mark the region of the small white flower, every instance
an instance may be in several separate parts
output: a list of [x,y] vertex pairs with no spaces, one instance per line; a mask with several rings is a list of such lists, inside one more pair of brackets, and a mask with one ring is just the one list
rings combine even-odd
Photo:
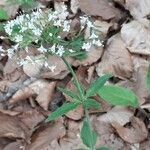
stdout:
[[37,36],[41,36],[42,32],[43,31],[38,28],[35,29],[33,29],[32,32]]
[[64,21],[63,28],[64,33],[65,32],[69,32],[70,28],[70,21]]
[[100,40],[95,40],[95,38],[92,42],[93,44],[99,46],[103,46],[103,45]]
[[37,49],[38,51],[42,53],[46,53],[47,52],[47,48],[46,50],[41,44],[40,48]]
[[98,34],[97,36],[93,31],[91,35],[89,38],[89,39],[93,39],[98,38]]
[[1,45],[0,47],[0,52],[5,52],[5,51],[2,47]]
[[26,60],[22,59],[23,60],[20,60],[16,63],[19,64],[21,66],[26,65],[28,62]]
[[87,23],[87,27],[92,28],[94,28],[94,26],[92,22],[88,20]]
[[85,49],[87,51],[90,49],[92,44],[90,43],[84,43],[82,47],[82,49]]
[[11,57],[13,56],[15,52],[13,48],[9,48],[8,50],[7,48],[7,54],[9,58],[13,58]]
[[18,42],[22,42],[23,38],[23,36],[21,35],[16,35],[14,38],[15,42],[20,43]]
[[61,20],[55,20],[53,24],[55,25],[53,26],[61,27],[62,25]]
[[59,45],[57,45],[57,49],[58,49],[56,53],[57,56],[58,54],[61,58],[62,56],[63,55],[65,51],[63,46]]
[[54,35],[51,33],[49,33],[49,36],[52,37]]
[[54,54],[56,51],[56,45],[55,44],[51,47],[50,51]]
[[75,51],[71,49],[67,50],[72,53],[75,52]]

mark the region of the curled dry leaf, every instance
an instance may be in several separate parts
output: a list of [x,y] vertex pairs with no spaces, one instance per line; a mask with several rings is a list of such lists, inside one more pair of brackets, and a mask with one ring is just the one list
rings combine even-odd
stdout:
[[121,30],[121,36],[127,47],[131,53],[147,55],[150,56],[150,41],[149,43],[150,39],[150,21],[146,19],[140,19],[142,20],[135,21],[135,20],[123,25],[123,26]]
[[147,138],[148,134],[148,132],[146,128],[144,123],[139,119],[135,117],[134,116],[131,120],[131,123],[132,127],[130,128],[123,127],[123,126],[116,122],[113,122],[112,125],[116,130],[120,137],[125,141],[131,143],[138,143],[143,141]]
[[17,91],[12,97],[9,102],[11,103],[15,103],[19,101],[24,100],[34,95],[37,95],[36,100],[43,109],[47,110],[49,104],[52,99],[52,95],[54,91],[56,83],[57,82],[50,82],[50,83],[44,80],[38,80],[34,82],[27,87],[24,88]]
[[109,0],[79,0],[79,8],[85,13],[89,15],[95,16],[99,16],[103,18],[104,20],[108,20],[116,17],[120,14],[120,11],[113,6],[113,2],[112,4]]
[[103,74],[108,73],[112,73],[113,75],[122,79],[126,78],[130,78],[132,74],[133,68],[133,66],[131,56],[126,47],[119,34],[116,35],[112,37],[108,40],[106,50],[103,57],[102,56],[102,60],[98,65],[96,69],[98,75],[101,76]]
[[115,107],[109,111],[105,114],[101,115],[97,118],[97,120],[108,123],[116,122],[121,124],[123,127],[128,121],[129,123],[130,118],[133,116],[133,112],[127,108],[121,107]]
[[98,137],[96,145],[98,147],[103,147],[105,144],[105,146],[111,148],[109,149],[120,150],[124,150],[129,149],[128,147],[121,138],[117,137],[117,135],[115,134],[113,129],[111,125],[109,124],[111,123],[108,123],[101,121],[96,118],[94,118],[94,120],[92,122],[94,130],[98,133],[99,136]]
[[24,129],[27,129],[21,122],[18,118],[14,116],[10,116],[2,113],[0,111],[0,122],[1,120],[0,127],[0,137],[16,138],[22,138],[28,140],[25,138],[28,138],[28,134],[29,135],[27,130]]
[[49,149],[49,147],[50,143],[54,140],[57,140],[63,137],[64,135],[65,137],[66,132],[65,128],[63,124],[63,121],[62,120],[58,120],[58,121],[52,124],[48,124],[47,126],[42,129],[43,128],[39,128],[39,130],[35,133],[33,135],[31,139],[31,145],[30,143],[27,147],[28,150],[45,150]]
[[150,15],[150,1],[148,0],[126,0],[126,9],[128,9],[133,17],[136,19],[139,19],[147,16]]
[[87,54],[87,58],[86,58],[83,60],[75,60],[77,61],[73,62],[73,66],[77,66],[81,65],[85,66],[90,65],[94,63],[101,58],[103,52],[103,48],[101,47],[97,48],[94,46],[92,46],[89,50]]
[[30,129],[33,130],[40,122],[44,121],[45,117],[44,118],[43,114],[36,110],[31,110],[29,111],[22,113],[24,114],[19,115],[20,120]]

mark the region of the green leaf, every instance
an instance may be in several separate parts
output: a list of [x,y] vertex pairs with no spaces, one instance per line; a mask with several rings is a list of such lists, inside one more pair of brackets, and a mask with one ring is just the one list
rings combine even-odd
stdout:
[[65,114],[74,109],[81,104],[79,103],[66,103],[64,104],[55,111],[50,114],[50,116],[48,116],[47,120],[46,118],[46,122],[48,122],[56,119],[60,117]]
[[79,100],[79,97],[71,91],[65,88],[61,88],[59,87],[58,89],[65,94],[70,97],[74,100]]
[[95,147],[96,142],[97,138],[97,134],[93,131],[92,132],[89,124],[87,120],[85,119],[83,123],[83,126],[81,130],[81,137],[84,144],[88,147],[92,149],[94,147]]
[[100,107],[100,102],[99,104],[96,100],[88,98],[85,102],[84,100],[84,107],[87,109],[94,108],[95,109],[99,109]]
[[103,75],[103,76],[98,78],[98,79],[93,82],[87,91],[86,96],[89,97],[94,95],[98,92],[101,87],[103,87],[107,80],[113,76],[110,74],[105,74],[107,75]]
[[9,18],[6,11],[4,9],[0,8],[0,20],[7,20]]
[[138,107],[138,100],[136,96],[131,90],[124,88],[116,86],[110,85],[106,85],[108,86],[103,86],[98,92],[98,93],[100,96],[102,98],[109,103],[113,105],[118,105],[127,106]]
[[149,66],[147,76],[147,84],[149,91],[150,89],[150,64]]

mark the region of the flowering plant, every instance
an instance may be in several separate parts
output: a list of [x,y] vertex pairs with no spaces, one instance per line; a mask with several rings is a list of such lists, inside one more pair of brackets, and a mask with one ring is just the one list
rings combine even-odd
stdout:
[[[90,20],[90,18],[86,16],[81,16],[80,19],[80,27],[77,33],[74,33],[73,36],[69,36],[71,35],[70,27],[71,29],[72,20],[68,19],[69,13],[65,5],[63,5],[61,11],[51,11],[53,10],[41,11],[43,10],[39,9],[36,11],[34,11],[30,14],[27,13],[19,16],[15,19],[7,22],[4,28],[10,40],[16,43],[17,44],[13,46],[7,50],[7,54],[10,58],[17,52],[21,50],[26,50],[28,53],[28,48],[32,46],[36,47],[39,52],[45,55],[45,62],[48,55],[57,55],[60,57],[65,56],[69,56],[73,57],[77,59],[82,59],[86,57],[86,52],[90,50],[91,46],[102,46],[102,44],[96,32],[96,28]],[[83,33],[86,27],[90,29],[90,35],[85,40]],[[20,65],[24,65],[23,64],[30,59],[29,56],[23,60],[20,60]],[[1,54],[5,56],[5,53]],[[1,50],[3,53],[4,51]]]
[[[72,35],[71,30],[72,23],[72,19],[69,19],[69,13],[65,5],[63,5],[61,11],[43,10],[39,9],[36,11],[34,11],[30,14],[26,13],[17,17],[16,19],[7,22],[4,28],[8,38],[15,44],[5,51],[1,46],[0,51],[2,56],[8,55],[9,58],[12,58],[14,54],[18,53],[19,51],[24,50],[28,53],[31,46],[36,47],[37,51],[42,54],[44,61],[45,61],[44,66],[49,68],[47,63],[47,59],[48,55],[55,55],[62,58],[68,69],[71,73],[73,77],[74,84],[78,92],[76,93],[67,89],[58,88],[59,90],[71,98],[73,100],[69,103],[65,103],[55,111],[48,117],[46,121],[52,121],[74,109],[81,105],[84,109],[85,117],[81,131],[81,137],[84,144],[91,150],[102,150],[100,149],[96,149],[96,143],[97,135],[92,128],[89,117],[88,110],[92,108],[97,109],[101,106],[92,96],[98,95],[102,98],[108,102],[113,105],[119,105],[137,107],[138,105],[137,99],[133,92],[129,90],[115,86],[106,86],[104,85],[107,80],[113,76],[109,74],[101,77],[94,81],[87,90],[80,84],[70,64],[66,61],[65,57],[73,57],[77,59],[82,59],[86,57],[86,53],[89,51],[92,46],[98,47],[103,45],[98,34],[97,33],[97,29],[92,22],[89,17],[85,16],[81,16],[79,21],[80,26],[77,32]],[[24,65],[28,61],[36,64],[36,60],[34,60],[29,55],[24,59],[19,60],[19,65]],[[88,27],[89,31],[89,35],[85,38],[83,33]],[[50,69],[54,71],[54,67]]]

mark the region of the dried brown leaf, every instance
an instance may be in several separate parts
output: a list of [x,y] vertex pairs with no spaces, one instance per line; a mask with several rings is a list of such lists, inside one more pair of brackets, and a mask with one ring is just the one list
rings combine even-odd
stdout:
[[97,118],[97,120],[108,123],[117,122],[121,124],[122,126],[126,124],[128,121],[129,123],[130,118],[133,116],[133,112],[127,108],[121,107],[115,107],[109,111],[105,114],[102,115]]
[[64,126],[62,120],[60,120],[50,125],[49,123],[48,126],[43,129],[41,128],[39,128],[38,132],[34,133],[31,140],[31,145],[30,143],[27,147],[28,150],[44,150],[49,149],[50,145],[50,144],[53,140],[57,140],[63,137],[66,133],[65,127]]
[[28,131],[26,130],[25,132],[26,127],[25,129],[25,126],[21,126],[23,125],[20,120],[16,117],[15,116],[11,116],[1,113],[0,114],[0,121],[1,119],[0,128],[0,137],[16,138],[22,138],[27,140],[26,138],[28,137],[28,133],[27,133]]
[[20,120],[29,128],[32,130],[41,122],[44,121],[45,117],[44,118],[43,114],[36,110],[29,110],[31,111],[27,111],[20,115],[19,116]]
[[[52,66],[56,66],[54,70],[55,71],[51,71],[49,68],[49,70],[45,70],[41,73],[41,77],[44,78],[53,79],[51,78],[56,79],[63,79],[68,73],[67,67],[66,66],[61,58],[56,56],[49,56],[47,63],[48,63],[50,67]],[[73,59],[69,58],[68,58],[67,60],[71,65],[73,61]]]
[[115,76],[123,79],[126,78],[130,78],[132,74],[133,68],[133,66],[131,56],[126,47],[120,36],[120,34],[118,34],[112,37],[108,40],[106,50],[103,57],[102,56],[102,60],[98,65],[96,69],[98,75],[101,76],[103,74],[107,73],[111,73]]
[[85,13],[89,15],[95,16],[99,16],[103,18],[104,20],[108,20],[114,18],[120,14],[119,10],[114,7],[112,3],[108,0],[79,0],[79,6],[81,10]]
[[133,117],[131,121],[131,123],[132,127],[130,128],[123,127],[123,126],[116,122],[113,122],[112,125],[116,130],[120,137],[125,141],[131,143],[137,143],[141,142],[147,138],[148,134],[148,132],[146,128],[144,122],[139,119],[135,117]]
[[24,147],[20,141],[16,141],[18,142],[13,142],[5,146],[3,150],[11,150],[9,149],[14,150],[19,150],[23,148],[24,148]]
[[77,11],[79,7],[79,0],[71,0],[71,9],[74,14],[78,12]]
[[47,110],[49,104],[52,99],[52,95],[53,93],[55,88],[56,82],[51,82],[49,83],[48,81],[44,80],[38,80],[34,82],[27,87],[24,88],[16,92],[12,97],[9,102],[11,103],[15,103],[22,100],[25,100],[30,97],[34,95],[37,95],[36,100],[43,109]]
[[77,61],[73,62],[73,66],[77,66],[81,65],[85,66],[93,64],[95,62],[101,58],[103,52],[103,48],[101,47],[97,48],[93,46],[93,47],[90,48],[87,54],[87,58],[83,60],[75,60]]
[[135,21],[135,20],[123,25],[121,31],[121,36],[127,47],[131,53],[147,55],[150,56],[150,42],[149,44],[150,38],[150,21],[146,19],[142,19],[138,21]]
[[48,108],[49,104],[52,99],[53,94],[55,89],[56,83],[57,82],[53,82],[49,83],[42,88],[41,88],[39,93],[36,99],[36,100],[43,109],[48,110]]
[[126,0],[126,9],[128,9],[133,17],[136,19],[139,19],[147,16],[150,15],[150,1],[148,0]]

